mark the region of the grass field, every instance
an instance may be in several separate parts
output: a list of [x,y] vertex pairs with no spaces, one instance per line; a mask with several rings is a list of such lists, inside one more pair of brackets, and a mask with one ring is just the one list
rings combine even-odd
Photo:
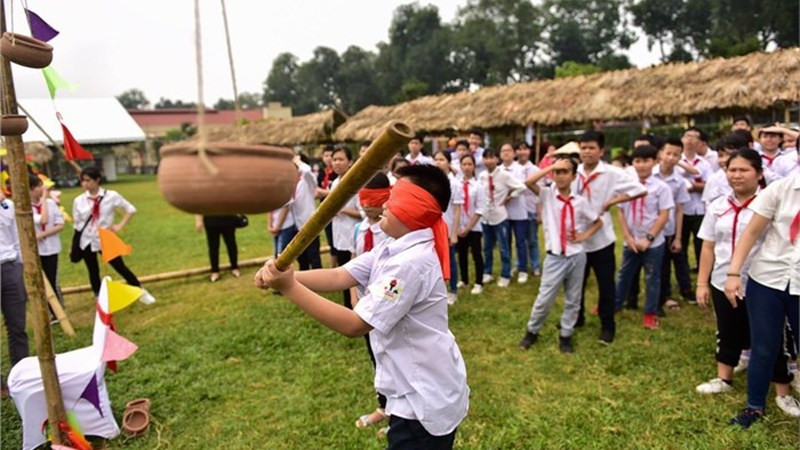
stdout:
[[[736,378],[733,393],[702,397],[694,392],[695,385],[715,375],[713,313],[687,305],[665,318],[659,331],[643,330],[640,313],[626,311],[619,316],[617,339],[609,348],[598,344],[599,321],[591,316],[575,336],[576,354],[562,355],[557,350],[557,324],[560,306],[554,308],[537,344],[525,353],[517,347],[539,284],[535,278],[525,286],[515,284],[503,291],[492,285],[480,297],[461,293],[459,302],[450,309],[450,324],[465,358],[472,395],[469,415],[459,429],[456,442],[458,448],[668,448],[682,449],[791,448],[798,447],[798,423],[779,412],[770,394],[767,419],[746,432],[725,424],[745,404],[745,377]],[[353,420],[375,408],[371,366],[362,339],[347,339],[315,323],[282,297],[256,290],[250,282],[255,269],[247,269],[238,281],[227,274],[213,285],[204,277],[150,284],[148,288],[159,300],[150,307],[138,303],[114,316],[120,333],[140,346],[139,351],[119,365],[119,373],[105,373],[112,403],[119,422],[125,402],[143,396],[152,399],[153,426],[147,435],[131,439],[123,437],[104,443],[109,448],[153,449],[158,448],[384,448],[386,442],[371,430],[355,429]],[[125,262],[139,275],[207,265],[205,237],[194,231],[193,218],[165,204],[152,177],[135,177],[109,185],[132,201],[139,211],[121,236],[135,248]],[[57,352],[89,346],[94,315],[93,299],[89,293],[67,296],[67,309],[79,335],[69,340],[59,330],[54,333]],[[237,233],[241,259],[267,255],[272,247],[263,216],[250,216],[250,226]],[[11,400],[1,402],[2,449],[21,447],[21,424]],[[70,264],[65,254],[72,231],[62,233],[62,287],[88,283],[84,266]],[[2,345],[3,375],[9,372],[6,343]],[[65,191],[65,204],[69,206],[77,190]],[[592,306],[597,299],[592,288],[588,302]],[[107,265],[103,272],[119,279]]]

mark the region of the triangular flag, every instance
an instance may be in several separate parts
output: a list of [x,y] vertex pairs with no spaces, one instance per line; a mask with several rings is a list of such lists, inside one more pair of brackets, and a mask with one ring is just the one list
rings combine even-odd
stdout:
[[95,373],[92,377],[89,383],[79,397],[85,399],[88,401],[94,406],[102,417],[104,417],[104,415],[100,405],[99,393],[97,379]]
[[102,253],[102,258],[105,263],[108,263],[112,260],[118,257],[131,254],[132,246],[127,244],[112,231],[102,228],[98,228],[100,244]]
[[64,88],[70,90],[74,90],[76,85],[66,82],[50,65],[42,70],[43,74],[45,78],[50,95],[51,99],[55,98],[56,90]]
[[101,360],[105,362],[114,361],[121,361],[126,359],[134,353],[139,347],[110,329],[107,332],[105,344]]
[[123,283],[114,281],[109,281],[107,285],[109,304],[109,313],[112,314],[127,307],[138,299],[143,293],[141,288]]
[[71,133],[63,123],[61,124],[64,140],[65,156],[67,160],[73,160],[78,159],[89,160],[94,159],[93,155],[81,146],[74,138]]
[[59,31],[56,30],[40,17],[39,15],[28,9],[25,9],[29,19],[31,31],[34,38],[38,39],[45,42],[49,41],[58,35]]

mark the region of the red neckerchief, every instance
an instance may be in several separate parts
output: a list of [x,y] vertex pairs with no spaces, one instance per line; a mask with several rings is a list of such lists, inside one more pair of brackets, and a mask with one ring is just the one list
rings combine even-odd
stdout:
[[793,245],[795,244],[797,238],[800,233],[800,211],[798,211],[793,220],[790,226],[790,240]]
[[[637,198],[632,201],[631,208],[632,217],[634,226],[636,224],[637,208],[638,210],[639,220],[639,224],[643,224],[645,205],[645,198],[647,195],[646,193],[643,197]],[[646,185],[646,181],[640,181],[642,185]]]
[[735,250],[737,228],[738,226],[738,219],[740,212],[748,206],[756,197],[756,195],[754,195],[748,199],[740,205],[737,205],[732,197],[727,199],[731,208],[729,210],[734,211],[734,216],[732,228],[732,234],[731,243],[732,247],[731,254],[732,256]]
[[591,190],[590,183],[596,179],[600,174],[599,172],[595,172],[588,177],[587,177],[582,174],[579,174],[580,181],[578,193],[583,196],[584,190],[586,193],[586,197],[591,204]]
[[100,203],[102,199],[102,196],[98,195],[94,197],[86,197],[89,201],[93,202],[92,207],[91,216],[92,214],[92,223],[96,223],[100,217]]
[[333,172],[332,168],[328,167],[327,166],[324,170],[324,177],[322,181],[322,189],[327,189],[330,183],[330,179],[331,175]]
[[366,231],[364,241],[364,252],[367,252],[373,249],[374,245],[374,236],[370,226],[369,226]]
[[495,189],[493,181],[493,175],[489,173],[489,185],[490,203],[494,205],[494,193]]
[[571,235],[574,236],[575,232],[575,227],[574,208],[571,202],[573,197],[564,198],[562,195],[558,194],[556,198],[564,203],[561,209],[560,222],[560,239],[562,254],[566,255],[568,239],[568,236],[566,224],[567,215],[569,214],[571,225]]
[[[42,209],[44,204],[44,200],[43,200],[38,204],[34,204],[32,206],[41,217]],[[41,225],[41,230],[45,232],[46,224],[47,223],[42,222]]]
[[468,218],[469,216],[469,200],[470,202],[469,193],[469,181],[463,181],[462,190],[463,188],[464,198],[464,208],[465,214]]
[[761,155],[763,159],[765,159],[767,162],[767,166],[771,168],[772,164],[777,157],[781,155],[778,152],[775,156],[771,157],[767,155],[764,153],[761,154]]

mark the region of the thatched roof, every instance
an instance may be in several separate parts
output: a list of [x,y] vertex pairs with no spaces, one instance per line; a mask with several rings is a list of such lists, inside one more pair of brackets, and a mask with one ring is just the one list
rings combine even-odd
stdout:
[[30,157],[35,164],[43,164],[51,160],[53,156],[53,152],[46,146],[41,142],[25,142],[24,147],[25,155]]
[[336,139],[353,141],[375,138],[390,119],[403,121],[417,132],[463,131],[475,127],[487,129],[509,126],[525,126],[536,123],[549,126],[598,120],[674,117],[720,110],[751,109],[764,109],[777,105],[800,101],[800,49],[794,48],[767,53],[754,53],[740,57],[699,62],[666,64],[644,69],[619,70],[591,75],[483,88],[477,91],[424,97],[393,106],[370,106],[351,117],[336,133]]
[[[231,141],[249,144],[265,144],[285,146],[331,142],[334,130],[347,120],[347,116],[336,108],[316,113],[284,119],[268,119],[243,125],[232,125],[208,130],[208,139],[212,141]],[[196,134],[192,140],[198,139]]]

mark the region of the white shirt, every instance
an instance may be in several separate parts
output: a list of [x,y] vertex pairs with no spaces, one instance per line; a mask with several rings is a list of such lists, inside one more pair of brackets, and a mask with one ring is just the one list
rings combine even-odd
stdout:
[[[564,254],[561,244],[561,222],[562,212],[566,205],[564,201],[558,199],[559,193],[556,187],[540,187],[539,200],[542,206],[542,222],[544,229],[546,251],[559,255]],[[571,195],[571,202],[574,212],[574,228],[577,234],[587,230],[600,216],[583,196]],[[567,238],[567,246],[565,256],[571,256],[585,251],[584,244],[571,242]],[[573,227],[573,218],[567,209],[565,220],[566,232],[570,233]]]
[[291,212],[294,218],[295,223],[298,229],[304,225],[314,212],[316,207],[315,197],[316,183],[316,178],[310,166],[301,162],[298,167],[299,175],[297,184],[291,207]]
[[475,162],[475,175],[479,175],[487,169],[483,161],[483,156],[485,149],[479,146],[475,150],[475,151],[471,153]]
[[[464,182],[462,177],[460,184],[460,189],[465,200],[462,209],[461,228],[466,226],[473,215],[478,211],[479,197],[481,194],[477,179],[474,177],[467,181],[468,202],[464,190]],[[482,232],[481,224],[479,219],[470,231]]]
[[[733,250],[733,227],[736,214],[729,201],[733,201],[737,205],[742,205],[732,196],[726,196],[715,199],[709,206],[698,233],[698,237],[704,241],[714,242],[714,262],[710,282],[712,286],[723,292]],[[740,240],[744,230],[754,214],[749,206],[741,210],[738,216],[736,230],[736,243]],[[759,240],[745,261],[741,271],[742,277],[742,285],[747,286],[747,273],[753,257],[761,244],[761,240]]]
[[91,251],[98,252],[101,250],[98,231],[98,228],[110,229],[114,222],[116,209],[121,209],[128,213],[136,213],[135,207],[116,191],[108,190],[100,187],[98,191],[97,196],[103,197],[100,203],[99,219],[96,221],[90,220],[94,203],[94,199],[90,197],[89,192],[84,192],[73,200],[73,226],[76,231],[80,231],[84,226],[89,221],[80,238],[80,248],[85,249],[91,245]]
[[712,149],[707,147],[705,155],[697,155],[706,160],[709,164],[712,172],[719,170],[720,168],[718,157],[718,152]]
[[777,181],[767,186],[750,205],[750,209],[761,216],[771,220],[773,225],[767,230],[763,244],[753,258],[749,273],[750,277],[761,284],[777,290],[784,291],[788,287],[791,295],[800,295],[800,236],[793,246],[790,242],[790,226],[800,209],[800,174]]
[[[635,240],[645,239],[656,222],[661,211],[673,209],[675,205],[670,187],[658,178],[651,176],[644,182],[647,192],[646,196],[621,204],[620,207],[623,212],[628,229]],[[664,229],[662,228],[651,243],[650,247],[656,247],[664,243]]]
[[[64,218],[57,203],[49,198],[45,198],[43,208],[47,207],[48,219],[43,229],[40,215],[35,207],[32,208],[34,225],[36,233],[51,229],[56,226],[64,224]],[[38,246],[38,252],[40,256],[48,256],[60,253],[62,247],[59,232],[48,236],[37,242]]]
[[773,163],[771,168],[772,170],[778,178],[785,178],[796,174],[800,174],[800,157],[796,151],[791,151],[778,157]]
[[[454,224],[454,210],[456,205],[461,205],[463,210],[464,198],[464,193],[461,184],[455,176],[452,173],[447,176],[450,182],[451,194],[450,202],[447,209],[443,214],[444,221],[447,225],[449,233],[452,233]],[[459,216],[461,218],[463,214]]]
[[355,251],[353,257],[358,256],[364,253],[365,239],[368,230],[372,231],[373,237],[373,248],[375,248],[386,239],[392,239],[383,232],[380,226],[380,221],[370,225],[368,218],[364,218],[361,222],[356,225],[354,237],[355,243]]
[[762,161],[764,169],[769,168],[771,169],[774,163],[778,158],[787,154],[791,153],[791,150],[789,148],[783,149],[785,148],[778,148],[776,152],[774,157],[770,158],[764,153],[763,148],[757,150],[762,157]]
[[481,173],[478,177],[480,193],[478,198],[482,201],[478,204],[478,212],[482,217],[482,222],[491,226],[496,225],[508,219],[508,213],[506,207],[501,204],[509,193],[512,198],[519,197],[526,188],[525,185],[510,173],[498,166],[491,174],[488,170]]
[[290,200],[287,204],[283,205],[282,207],[270,212],[271,218],[271,223],[273,227],[279,221],[281,212],[285,206],[289,207],[283,222],[280,227],[280,230],[284,230],[289,228],[295,225],[295,221],[292,206],[294,201]]
[[10,199],[0,200],[0,263],[2,263],[21,260],[21,256],[18,232],[15,217],[15,211],[13,202]]
[[587,240],[584,246],[587,252],[593,252],[607,247],[615,242],[616,238],[613,224],[610,213],[603,211],[603,206],[614,197],[624,194],[634,197],[646,192],[646,188],[640,183],[636,177],[619,168],[600,161],[591,174],[587,177],[583,163],[578,166],[578,176],[573,185],[573,195],[584,197],[592,207],[592,209],[600,214],[603,224],[600,230]]
[[[535,213],[537,210],[538,198],[531,190],[526,188],[523,192],[523,196],[525,203],[525,207],[528,213]],[[539,171],[539,167],[528,160],[524,165],[520,165],[521,169],[521,181],[525,182],[528,178]]]
[[[697,176],[690,174],[679,166],[674,169],[682,176],[691,182],[700,182],[705,183],[712,173],[711,165],[703,158],[696,154],[692,160],[689,160],[684,153],[681,157],[681,161],[688,165],[692,166],[700,172]],[[684,205],[684,214],[692,216],[703,215],[705,211],[705,205],[702,200],[702,192],[690,192],[690,201]]]
[[344,267],[367,293],[353,310],[374,329],[370,333],[370,342],[376,360],[375,389],[387,397],[386,414],[418,421],[431,435],[441,436],[450,433],[458,426],[467,414],[470,390],[466,382],[466,368],[455,338],[448,328],[447,291],[434,245],[432,229],[428,228],[411,232],[391,242],[385,241],[379,246],[347,263]]
[[[333,246],[336,250],[345,251],[353,253],[355,249],[354,233],[355,227],[361,220],[360,218],[355,218],[340,212],[334,216],[332,223]],[[343,207],[355,210],[359,210],[357,196],[352,196]],[[331,189],[335,189],[338,185],[342,177],[337,177],[331,185]]]
[[410,165],[420,165],[418,164],[427,165],[434,165],[434,159],[421,153],[419,153],[416,159],[412,158],[411,154],[406,155],[405,159],[409,162]]
[[[685,205],[690,199],[688,189],[689,183],[674,170],[670,175],[666,175],[662,174],[658,165],[653,168],[653,176],[667,184],[669,186],[672,196],[675,205]],[[663,229],[664,236],[672,236],[676,234],[676,207],[670,211],[668,222]]]
[[[506,206],[509,220],[519,221],[528,219],[525,197],[523,193],[530,190],[526,188],[520,196],[510,199]],[[522,166],[516,162],[512,162],[512,164],[508,166],[500,164],[500,169],[506,172],[524,184],[525,178]]]
[[706,206],[710,205],[713,201],[720,197],[727,197],[733,194],[733,191],[728,181],[726,171],[721,169],[713,173],[706,182],[701,199]]

